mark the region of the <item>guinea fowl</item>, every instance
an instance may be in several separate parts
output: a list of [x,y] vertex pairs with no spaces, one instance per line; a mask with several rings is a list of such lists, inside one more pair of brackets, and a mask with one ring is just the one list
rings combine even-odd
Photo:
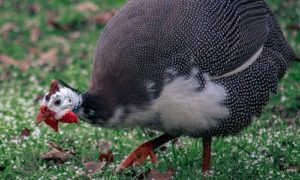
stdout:
[[81,93],[68,86],[59,87],[57,80],[52,81],[50,89],[44,98],[36,121],[37,125],[43,121],[58,132],[58,122],[77,123],[77,115],[83,120],[94,125],[110,128],[142,127],[157,130],[164,132],[160,137],[144,143],[135,150],[117,167],[119,171],[135,163],[142,164],[149,155],[153,162],[157,162],[154,149],[167,142],[182,135],[198,138],[202,136],[203,146],[203,155],[202,172],[210,170],[210,162],[212,137],[225,136],[237,133],[250,124],[253,117],[259,115],[263,107],[268,101],[270,92],[276,92],[278,80],[283,76],[288,67],[289,62],[296,59],[294,52],[288,44],[273,14],[263,0],[171,0],[130,0],[116,14],[107,25],[102,33],[98,42],[94,59],[91,81],[87,92]]

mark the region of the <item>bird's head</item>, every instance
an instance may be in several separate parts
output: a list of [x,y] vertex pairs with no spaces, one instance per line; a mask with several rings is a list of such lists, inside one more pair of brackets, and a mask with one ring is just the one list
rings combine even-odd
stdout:
[[81,95],[77,91],[72,88],[68,87],[70,86],[60,88],[57,81],[56,80],[52,80],[49,92],[45,95],[41,104],[40,107],[36,120],[36,125],[37,125],[44,121],[44,122],[57,132],[58,130],[58,126],[59,122],[66,123],[77,123],[78,121],[76,113],[79,111],[81,103],[82,103]]

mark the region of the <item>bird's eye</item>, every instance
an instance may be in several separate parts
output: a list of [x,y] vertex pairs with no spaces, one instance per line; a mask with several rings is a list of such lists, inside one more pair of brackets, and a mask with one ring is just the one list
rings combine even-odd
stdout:
[[56,99],[58,100],[55,100],[54,104],[57,106],[59,106],[61,103],[61,99]]
[[48,95],[46,95],[45,98],[46,101],[48,102],[50,98],[50,96]]

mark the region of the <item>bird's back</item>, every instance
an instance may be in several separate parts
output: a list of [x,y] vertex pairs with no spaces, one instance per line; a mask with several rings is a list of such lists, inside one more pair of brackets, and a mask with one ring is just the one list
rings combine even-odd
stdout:
[[166,68],[180,66],[198,66],[202,71],[211,75],[221,75],[233,70],[241,65],[246,61],[265,43],[269,30],[267,21],[268,13],[263,1],[259,0],[236,1],[216,1],[200,0],[196,1],[192,0],[176,0],[172,1],[162,0],[131,0],[124,6],[108,24],[101,36],[98,46],[95,62],[95,68],[105,67],[105,63],[116,64],[120,63],[129,64],[132,72],[136,72],[141,71],[143,75],[147,71],[143,68],[149,68],[149,72],[153,72],[151,68],[163,72]]

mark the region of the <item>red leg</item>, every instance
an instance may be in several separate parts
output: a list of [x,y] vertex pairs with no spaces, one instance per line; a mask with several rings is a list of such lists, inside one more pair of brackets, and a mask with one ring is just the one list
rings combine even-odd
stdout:
[[154,152],[154,149],[158,147],[172,139],[177,138],[166,134],[164,134],[152,140],[146,142],[142,144],[128,155],[117,168],[117,171],[123,170],[124,169],[135,163],[141,165],[145,161],[148,156],[150,156],[152,162],[155,163],[157,162],[157,158]]
[[202,173],[204,173],[210,170],[211,156],[211,148],[212,138],[210,137],[204,137],[202,138],[203,146],[203,156],[202,169]]

